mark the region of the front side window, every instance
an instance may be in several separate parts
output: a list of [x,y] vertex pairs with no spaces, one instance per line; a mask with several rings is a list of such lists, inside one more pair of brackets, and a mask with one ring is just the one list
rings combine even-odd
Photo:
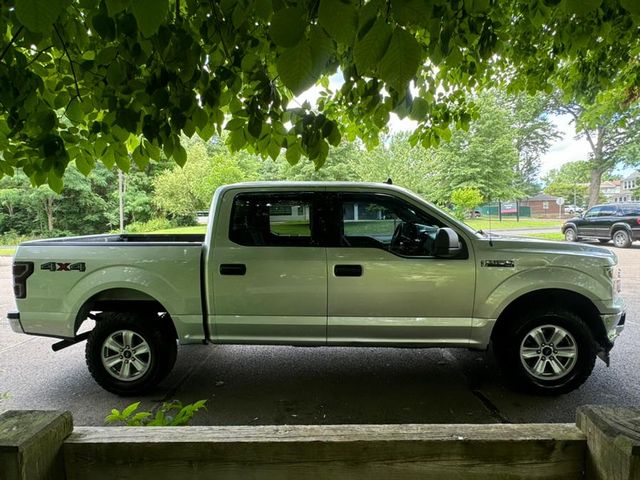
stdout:
[[402,256],[435,256],[435,239],[439,228],[446,226],[438,220],[410,204],[391,196],[380,194],[345,194],[342,198],[341,206],[342,222],[340,234],[340,246],[355,248],[380,248]]
[[250,193],[237,195],[233,203],[229,236],[230,240],[238,244],[248,246],[311,246],[315,245],[312,234],[312,219],[314,212],[311,194],[285,193],[271,194]]
[[598,216],[600,211],[601,207],[595,207],[587,211],[586,215],[585,213],[585,218],[593,218]]
[[603,206],[600,210],[598,216],[601,217],[611,216],[615,215],[617,210],[615,206]]

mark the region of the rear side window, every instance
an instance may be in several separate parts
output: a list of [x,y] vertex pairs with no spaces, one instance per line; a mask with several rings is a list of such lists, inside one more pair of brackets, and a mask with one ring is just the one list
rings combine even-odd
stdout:
[[312,231],[312,220],[314,213],[312,198],[312,194],[287,193],[275,194],[240,194],[235,197],[232,209],[229,239],[235,243],[247,246],[314,246]]
[[625,216],[640,216],[640,205],[636,206],[626,206],[622,207],[622,215]]

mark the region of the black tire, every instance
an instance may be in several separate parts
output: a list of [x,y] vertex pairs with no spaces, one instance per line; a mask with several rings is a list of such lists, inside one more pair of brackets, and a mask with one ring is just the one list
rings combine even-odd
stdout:
[[[499,363],[515,389],[541,395],[558,395],[570,392],[581,386],[590,375],[593,369],[597,352],[596,343],[588,326],[575,314],[560,307],[548,307],[544,309],[533,310],[505,320],[508,324],[494,340],[494,348]],[[567,333],[560,342],[553,345],[553,334]],[[539,342],[542,347],[534,340],[539,331],[546,342]],[[572,359],[567,357],[573,349],[576,356]],[[557,368],[565,371],[557,372]]]
[[619,248],[629,248],[632,242],[631,238],[629,234],[626,230],[619,229],[613,233],[612,238],[614,245]]
[[[85,351],[86,362],[90,373],[96,382],[107,391],[122,396],[138,395],[146,392],[153,388],[169,373],[175,362],[177,351],[177,343],[173,333],[159,317],[151,318],[129,313],[117,313],[105,312],[98,316],[95,327],[88,338]],[[105,364],[110,358],[115,365],[109,369]],[[106,357],[103,363],[103,352]],[[124,363],[130,364],[125,368]]]
[[569,227],[565,229],[564,234],[565,240],[568,242],[575,242],[579,240],[579,238],[576,231],[573,227]]
[[610,240],[608,239],[598,239],[598,240],[601,244],[605,244],[609,243]]

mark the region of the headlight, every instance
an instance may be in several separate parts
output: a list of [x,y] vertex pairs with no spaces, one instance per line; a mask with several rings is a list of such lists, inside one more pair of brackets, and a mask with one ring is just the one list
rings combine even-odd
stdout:
[[619,295],[621,291],[621,271],[620,267],[616,265],[617,266],[605,267],[606,274],[612,282],[612,288],[613,296],[615,297]]

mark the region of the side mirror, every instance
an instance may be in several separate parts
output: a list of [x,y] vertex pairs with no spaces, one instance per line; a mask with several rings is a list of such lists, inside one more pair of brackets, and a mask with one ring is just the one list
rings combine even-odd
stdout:
[[434,245],[434,255],[438,257],[448,257],[455,256],[461,249],[461,243],[458,235],[452,228],[444,227],[437,230]]

